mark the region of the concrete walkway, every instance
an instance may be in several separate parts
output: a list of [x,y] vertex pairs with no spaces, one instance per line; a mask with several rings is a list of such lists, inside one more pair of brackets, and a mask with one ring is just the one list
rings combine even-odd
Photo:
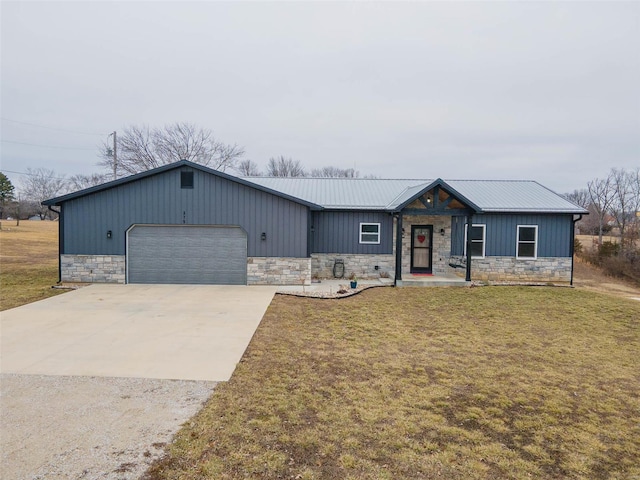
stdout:
[[217,381],[228,380],[242,356],[276,291],[275,287],[187,285],[94,285],[0,313],[1,373],[24,374],[98,376]]

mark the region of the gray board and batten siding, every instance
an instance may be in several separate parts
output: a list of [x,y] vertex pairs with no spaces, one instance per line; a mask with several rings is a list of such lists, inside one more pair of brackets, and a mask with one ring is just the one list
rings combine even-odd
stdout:
[[[202,170],[185,166],[181,168],[169,169],[84,195],[71,198],[62,202],[64,243],[60,254],[93,255],[125,255],[126,230],[136,224],[185,225],[228,225],[239,226],[246,232],[248,257],[298,257],[303,258],[308,256],[307,233],[309,218],[309,208],[302,204]],[[194,171],[193,188],[181,188],[181,171]],[[111,238],[107,238],[107,230],[112,232]],[[266,236],[266,240],[261,239],[263,231]]]
[[[313,234],[312,253],[370,254],[393,254],[393,217],[390,213],[367,211],[314,211],[312,215]],[[360,244],[360,223],[380,223],[380,244]]]
[[[507,256],[514,257],[516,253],[517,225],[538,225],[538,240],[537,257],[571,257],[571,237],[573,216],[568,214],[483,214],[472,216],[472,224],[485,224],[485,256]],[[464,236],[466,217],[458,216],[452,218],[452,246],[451,251],[452,255],[463,255],[464,249]]]

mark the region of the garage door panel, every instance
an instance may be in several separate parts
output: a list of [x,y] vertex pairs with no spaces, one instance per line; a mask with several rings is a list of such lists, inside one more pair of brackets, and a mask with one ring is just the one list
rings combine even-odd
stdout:
[[129,283],[167,283],[190,284],[246,284],[246,235],[240,227],[214,226],[162,226],[136,225],[128,231],[127,263]]

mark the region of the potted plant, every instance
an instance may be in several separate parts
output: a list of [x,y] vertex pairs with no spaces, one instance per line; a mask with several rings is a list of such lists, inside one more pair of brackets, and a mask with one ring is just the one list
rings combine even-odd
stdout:
[[355,274],[356,273],[352,273],[350,277],[350,287],[353,289],[357,288],[357,278]]

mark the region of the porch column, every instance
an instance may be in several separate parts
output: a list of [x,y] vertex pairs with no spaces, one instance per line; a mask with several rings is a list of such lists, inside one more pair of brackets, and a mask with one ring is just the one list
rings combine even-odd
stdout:
[[471,255],[472,237],[471,233],[472,229],[472,214],[467,214],[466,219],[467,224],[466,247],[466,275],[465,280],[470,283],[471,280]]
[[395,280],[402,280],[401,272],[402,268],[402,228],[403,223],[402,220],[403,216],[401,211],[397,216],[396,231],[396,245],[395,273]]

